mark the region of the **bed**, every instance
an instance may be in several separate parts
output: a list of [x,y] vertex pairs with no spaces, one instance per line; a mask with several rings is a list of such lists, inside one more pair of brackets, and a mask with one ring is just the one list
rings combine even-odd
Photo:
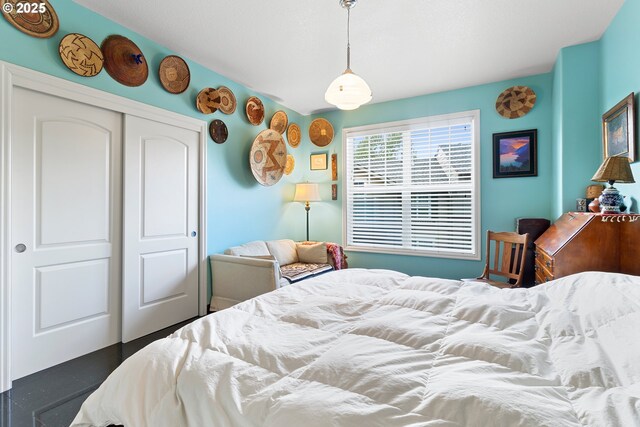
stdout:
[[130,427],[153,426],[531,426],[640,426],[640,277],[608,273],[578,273],[532,289],[499,289],[480,283],[411,276],[386,270],[349,269],[330,273],[258,297],[200,319],[131,356],[86,400],[71,426],[104,426],[117,423]]

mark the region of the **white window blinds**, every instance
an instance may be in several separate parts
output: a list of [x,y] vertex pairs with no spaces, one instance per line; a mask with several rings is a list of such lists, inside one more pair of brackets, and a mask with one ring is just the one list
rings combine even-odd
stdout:
[[345,130],[346,188],[345,219],[346,245],[348,249],[380,252],[478,259],[479,254],[478,159],[479,111],[469,112]]

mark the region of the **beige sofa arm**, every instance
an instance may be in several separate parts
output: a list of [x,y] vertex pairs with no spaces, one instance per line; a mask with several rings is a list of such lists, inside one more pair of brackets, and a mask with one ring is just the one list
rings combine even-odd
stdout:
[[210,309],[215,311],[230,307],[238,303],[278,288],[280,273],[277,261],[247,257],[216,254],[210,256],[210,260],[212,276],[212,296]]

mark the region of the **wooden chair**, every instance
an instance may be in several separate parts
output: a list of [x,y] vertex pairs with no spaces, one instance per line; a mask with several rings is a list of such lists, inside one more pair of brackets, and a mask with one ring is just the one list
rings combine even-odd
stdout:
[[[529,237],[528,233],[522,235],[514,232],[499,232],[487,231],[487,237],[486,264],[482,275],[474,280],[481,281],[502,288],[514,288],[521,287],[524,270],[524,265]],[[496,281],[491,279],[491,275],[502,276],[507,281]],[[492,241],[496,243],[494,245],[493,260],[491,256]]]

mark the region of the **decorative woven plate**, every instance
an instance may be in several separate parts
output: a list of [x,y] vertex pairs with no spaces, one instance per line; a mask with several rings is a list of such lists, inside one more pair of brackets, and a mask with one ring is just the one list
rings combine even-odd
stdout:
[[301,131],[300,127],[296,124],[295,123],[291,123],[288,128],[287,131],[287,138],[290,146],[294,148],[298,147],[301,141]]
[[334,135],[334,130],[330,122],[322,118],[317,119],[313,120],[309,128],[309,135],[311,142],[320,147],[324,147],[331,143],[333,139]]
[[216,143],[221,144],[227,140],[228,136],[228,131],[227,127],[223,121],[216,119],[211,122],[209,128],[209,132],[211,137]]
[[[22,0],[2,0],[3,8],[3,15],[9,23],[22,32],[34,37],[41,38],[50,38],[59,30],[59,19],[52,5],[46,0],[41,0],[30,2]],[[44,12],[40,13],[40,4],[44,4]],[[19,7],[18,3],[23,3]]]
[[287,130],[288,118],[287,114],[283,111],[279,109],[273,116],[270,123],[270,128],[275,130],[279,132],[280,134],[284,134],[285,130]]
[[295,167],[295,159],[292,155],[288,154],[286,160],[286,162],[284,172],[285,175],[290,175],[294,169]]
[[183,92],[188,88],[190,81],[190,71],[186,62],[178,56],[172,55],[166,57],[161,61],[158,72],[161,84],[169,93],[178,94]]
[[234,113],[236,109],[237,103],[235,96],[229,87],[222,86],[218,88],[218,92],[220,96],[220,105],[219,110],[225,114],[230,114]]
[[200,91],[197,96],[196,101],[196,106],[199,111],[204,114],[211,114],[215,112],[219,108],[220,104],[220,96],[217,90],[213,88],[205,88]]
[[255,139],[250,150],[250,165],[253,175],[260,184],[264,186],[271,186],[278,182],[281,178],[284,172],[287,156],[286,145],[281,134],[274,130],[270,129],[266,129],[259,133]]
[[148,67],[146,59],[136,44],[127,38],[119,35],[111,35],[104,40],[101,47],[104,57],[104,66],[109,75],[115,80],[124,85],[134,87],[142,85],[146,80],[148,76]]
[[261,100],[254,96],[248,99],[246,105],[246,114],[248,119],[251,124],[257,126],[263,122],[265,113],[263,104]]
[[103,68],[104,59],[101,51],[98,45],[91,39],[81,34],[75,33],[71,33],[63,37],[59,46],[59,54],[63,62],[70,70],[79,75],[89,77],[99,74]]
[[497,99],[495,106],[498,113],[505,118],[512,119],[523,117],[533,108],[537,97],[534,91],[530,88],[526,86],[513,86],[502,92]]

